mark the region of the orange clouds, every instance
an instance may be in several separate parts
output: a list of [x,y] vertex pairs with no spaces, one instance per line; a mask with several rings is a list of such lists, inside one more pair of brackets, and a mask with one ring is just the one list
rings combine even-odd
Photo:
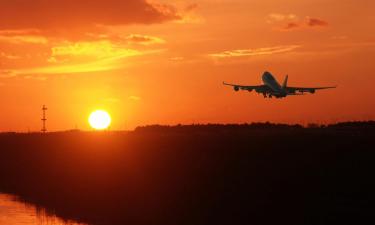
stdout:
[[212,54],[209,55],[216,58],[227,58],[238,57],[251,56],[270,55],[279,53],[283,53],[292,51],[300,47],[299,45],[290,45],[286,46],[279,46],[262,48],[252,49],[243,49],[226,51],[218,53]]
[[294,22],[291,22],[286,25],[285,26],[283,29],[287,30],[294,29],[300,27],[300,25],[299,24]]
[[[124,67],[123,59],[130,57],[157,53],[161,50],[139,50],[128,48],[126,44],[118,44],[105,39],[101,41],[79,42],[74,42],[64,41],[60,43],[54,43],[50,48],[52,52],[48,55],[43,56],[45,61],[44,63],[30,67],[21,66],[17,68],[8,70],[0,70],[1,77],[9,77],[17,75],[53,74],[67,74],[105,71],[117,69]],[[0,57],[13,58],[18,57],[16,56],[8,55],[5,53],[1,53]],[[32,59],[23,59],[27,61]]]
[[30,29],[22,29],[20,30],[0,30],[0,43],[17,44],[45,44],[48,42],[47,38],[41,35],[40,35],[39,31]]
[[32,35],[16,35],[14,36],[0,35],[0,42],[7,42],[13,44],[22,44],[26,43],[33,44],[45,44],[48,42],[46,38],[42,36]]
[[267,22],[271,24],[283,24],[281,28],[278,28],[284,31],[292,30],[300,28],[325,27],[329,25],[328,22],[318,18],[305,17],[305,19],[299,19],[298,15],[292,14],[288,14],[272,13],[268,15],[268,17]]
[[74,43],[66,42],[52,48],[52,57],[72,57],[76,56],[83,57],[91,57],[100,59],[105,58],[114,58],[138,55],[141,53],[135,50],[127,49],[121,46],[118,46],[108,41],[99,41],[97,42],[78,42]]
[[62,37],[46,37],[35,34],[27,34],[27,32],[0,32],[0,45],[3,49],[0,52],[0,62],[2,65],[0,72],[1,77],[13,77],[17,75],[40,74],[66,74],[113,70],[123,68],[126,64],[124,62],[125,58],[160,53],[162,49],[153,47],[154,45],[158,46],[166,42],[162,39],[154,36],[136,34],[102,33],[92,34],[84,36],[82,40],[71,41]]
[[12,77],[17,75],[38,74],[63,74],[112,70],[123,67],[124,58],[159,52],[160,50],[150,47],[150,45],[166,43],[163,39],[153,36],[137,34],[125,34],[121,32],[113,32],[113,27],[132,24],[149,24],[160,23],[182,19],[174,6],[147,0],[95,0],[87,1],[65,0],[5,0],[0,2],[1,11],[0,18],[0,62],[2,66],[0,73],[1,77]]
[[293,20],[297,18],[298,17],[294,14],[284,14],[276,13],[272,13],[268,15],[268,22],[271,23],[281,21],[289,20]]
[[65,0],[16,0],[3,0],[0,4],[2,13],[0,15],[0,29],[21,29],[30,28],[46,30],[47,29],[52,29],[67,28],[65,29],[88,27],[99,24],[104,25],[144,24],[160,23],[171,20],[179,19],[177,11],[172,5],[154,3],[144,0],[95,0],[87,1]]
[[307,18],[306,24],[311,27],[318,26],[328,26],[328,23],[327,22],[320,19],[312,18]]
[[283,30],[291,30],[299,28],[303,28],[303,27],[307,28],[318,27],[324,27],[328,26],[328,22],[325,21],[320,19],[307,17],[306,18],[304,21],[300,22],[290,22],[285,25],[282,29]]
[[165,43],[165,40],[164,40],[160,38],[151,36],[136,34],[131,34],[125,38],[128,42],[138,44],[144,45],[159,44]]

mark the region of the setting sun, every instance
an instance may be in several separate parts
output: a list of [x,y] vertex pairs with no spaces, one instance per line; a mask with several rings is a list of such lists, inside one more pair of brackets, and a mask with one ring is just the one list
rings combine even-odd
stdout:
[[97,110],[93,112],[90,115],[88,120],[91,127],[97,130],[101,130],[106,129],[110,126],[111,122],[111,118],[107,111],[101,110]]

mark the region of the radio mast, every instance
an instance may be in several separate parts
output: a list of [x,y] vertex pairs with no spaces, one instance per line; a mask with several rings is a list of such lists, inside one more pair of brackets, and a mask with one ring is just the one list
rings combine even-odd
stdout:
[[47,121],[46,116],[46,111],[47,109],[45,105],[44,104],[42,108],[43,116],[41,120],[42,120],[42,127],[41,131],[44,133],[48,132],[47,131],[46,126],[46,119]]

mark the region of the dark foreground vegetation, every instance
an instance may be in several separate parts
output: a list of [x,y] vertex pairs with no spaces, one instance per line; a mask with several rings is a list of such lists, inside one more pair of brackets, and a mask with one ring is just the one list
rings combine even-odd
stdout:
[[64,132],[45,134],[0,134],[0,192],[15,194],[23,201],[41,206],[61,217],[99,225],[196,225],[289,224],[375,224],[375,122],[345,123],[322,127],[314,126],[308,127],[266,124],[238,125],[177,126],[173,127],[154,126],[139,128],[132,132]]

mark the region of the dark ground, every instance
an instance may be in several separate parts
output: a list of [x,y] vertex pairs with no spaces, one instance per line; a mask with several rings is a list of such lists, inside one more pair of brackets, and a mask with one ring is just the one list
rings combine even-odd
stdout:
[[0,192],[15,194],[23,201],[41,206],[63,218],[102,225],[209,225],[233,224],[237,225],[292,224],[375,224],[375,147],[375,122],[345,123],[322,127],[303,128],[299,126],[275,125],[270,124],[185,126],[168,127],[154,126],[139,128],[132,132],[64,132],[45,134],[0,134]]

